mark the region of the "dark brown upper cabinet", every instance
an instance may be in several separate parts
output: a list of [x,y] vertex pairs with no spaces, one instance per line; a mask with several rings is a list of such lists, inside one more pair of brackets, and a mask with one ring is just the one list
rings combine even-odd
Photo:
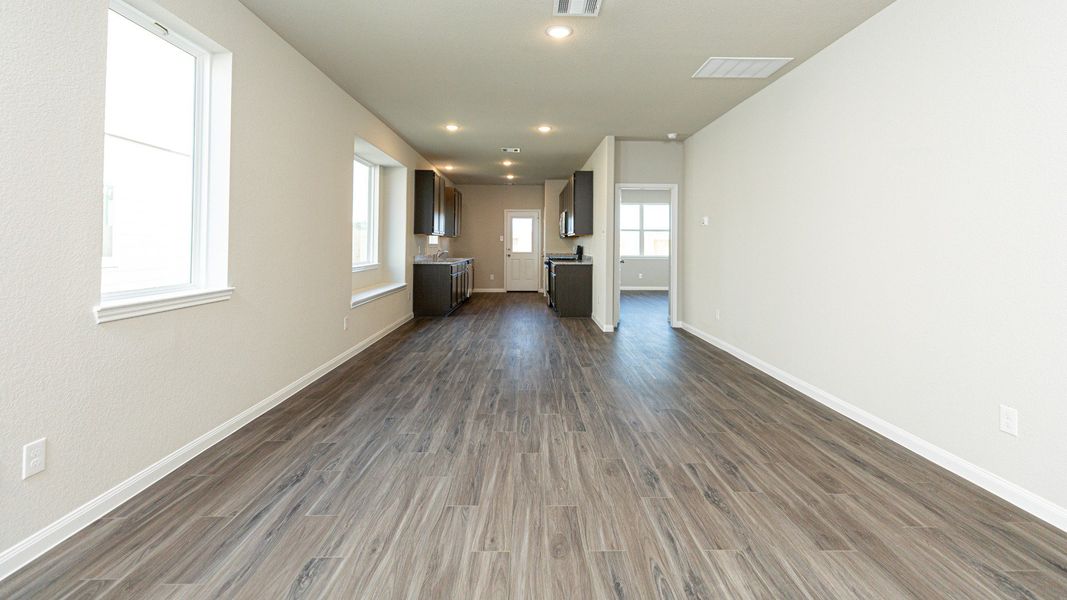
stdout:
[[593,234],[593,171],[576,171],[569,177],[568,182],[559,195],[560,224],[560,237],[572,237]]
[[433,170],[415,170],[414,208],[414,233],[452,237],[459,237],[461,228],[462,194],[457,188],[446,186],[443,178]]
[[457,237],[460,235],[462,206],[462,194],[456,187],[446,187],[444,191],[443,226],[444,236],[451,237]]

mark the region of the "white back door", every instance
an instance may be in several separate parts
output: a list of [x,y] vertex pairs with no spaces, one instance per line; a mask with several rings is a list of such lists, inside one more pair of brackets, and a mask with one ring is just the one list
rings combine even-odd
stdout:
[[541,237],[540,210],[505,210],[505,290],[510,291],[539,291],[543,261],[541,253]]

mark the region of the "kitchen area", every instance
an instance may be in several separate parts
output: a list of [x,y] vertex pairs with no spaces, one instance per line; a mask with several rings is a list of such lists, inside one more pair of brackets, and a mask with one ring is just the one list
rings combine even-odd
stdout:
[[592,260],[577,243],[579,237],[591,235],[593,226],[592,171],[577,171],[565,180],[551,180],[539,185],[452,185],[435,170],[419,170],[415,172],[414,234],[427,237],[413,263],[413,311],[416,316],[446,316],[454,313],[477,293],[519,293],[509,286],[507,258],[513,244],[505,240],[505,211],[527,210],[543,216],[543,227],[537,227],[537,235],[546,238],[536,246],[541,250],[535,265],[543,265],[543,280],[535,276],[529,290],[544,294],[546,305],[560,317],[590,317],[592,312]]

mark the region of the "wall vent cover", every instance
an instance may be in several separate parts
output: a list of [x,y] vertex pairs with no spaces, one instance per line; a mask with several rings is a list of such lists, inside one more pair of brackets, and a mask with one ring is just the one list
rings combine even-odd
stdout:
[[593,17],[598,16],[601,6],[603,0],[553,0],[554,6],[553,16],[558,16],[581,17]]
[[733,57],[711,57],[693,74],[692,78],[765,78],[769,77],[794,59],[792,58],[755,58]]
[[502,146],[501,151],[505,153],[519,153],[521,152],[520,148],[514,147],[503,147]]

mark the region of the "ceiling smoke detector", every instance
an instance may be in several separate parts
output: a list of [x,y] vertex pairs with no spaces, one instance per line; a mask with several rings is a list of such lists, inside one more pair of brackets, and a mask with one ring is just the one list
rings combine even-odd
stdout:
[[794,59],[792,58],[756,58],[734,57],[711,57],[693,74],[692,78],[765,78],[769,77]]
[[554,8],[553,15],[558,16],[581,17],[594,17],[598,16],[601,6],[603,0],[553,0]]

